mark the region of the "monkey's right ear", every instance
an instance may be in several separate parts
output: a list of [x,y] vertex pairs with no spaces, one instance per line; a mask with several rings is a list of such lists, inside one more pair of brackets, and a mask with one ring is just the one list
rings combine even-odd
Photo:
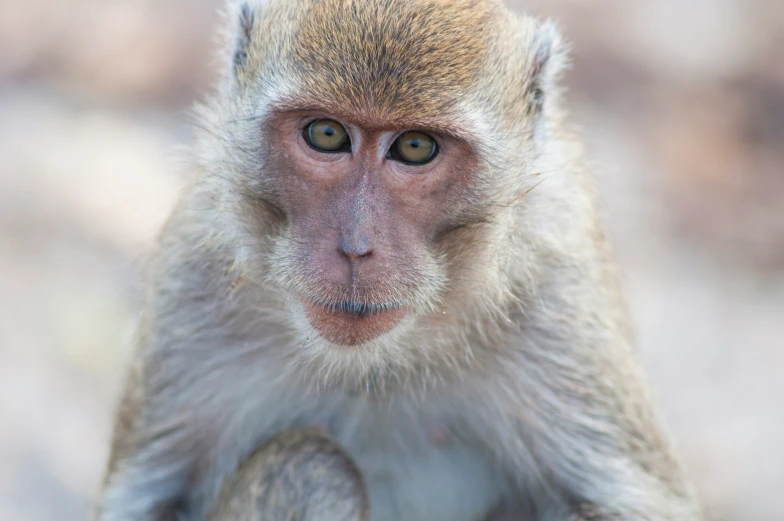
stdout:
[[258,27],[260,10],[264,7],[264,2],[259,0],[231,0],[227,9],[225,31],[228,50],[229,54],[230,78],[232,85],[235,89],[244,84],[247,79],[244,72],[247,64],[252,59],[254,38],[258,37]]
[[237,69],[246,63],[248,56],[248,49],[251,42],[254,27],[256,22],[255,18],[255,14],[248,3],[242,2],[239,6],[239,12],[237,13],[238,33],[236,40],[236,45],[232,60],[236,75]]

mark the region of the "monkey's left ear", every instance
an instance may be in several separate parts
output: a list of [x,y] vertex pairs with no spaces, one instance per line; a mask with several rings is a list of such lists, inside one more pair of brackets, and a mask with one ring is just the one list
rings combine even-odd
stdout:
[[548,99],[557,95],[559,90],[558,85],[560,78],[568,63],[568,49],[555,23],[549,20],[537,26],[530,41],[531,59],[529,66],[529,80],[527,88],[528,113],[534,116],[540,116]]

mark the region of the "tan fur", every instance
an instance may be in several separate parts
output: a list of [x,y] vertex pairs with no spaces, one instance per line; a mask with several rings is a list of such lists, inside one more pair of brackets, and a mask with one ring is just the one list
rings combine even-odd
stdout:
[[[406,3],[396,2],[348,2],[333,0],[325,2],[313,2],[311,7],[302,7],[307,11],[296,34],[294,42],[296,60],[307,67],[304,77],[305,88],[331,107],[351,107],[367,113],[369,119],[378,121],[380,114],[385,119],[435,118],[457,100],[475,80],[486,51],[489,34],[497,23],[498,6],[469,0]],[[451,49],[447,55],[442,49]]]
[[[263,493],[254,473],[271,480],[270,490],[295,490],[287,505],[306,504],[308,490],[338,490],[352,464],[360,469],[347,504],[351,512],[364,512],[367,490],[371,520],[535,519],[541,521],[696,521],[700,512],[664,433],[637,361],[612,257],[599,221],[588,163],[565,117],[557,81],[566,61],[564,45],[554,26],[507,12],[499,2],[476,0],[236,0],[228,8],[223,80],[217,92],[198,108],[199,139],[193,154],[197,173],[162,234],[151,263],[134,367],[119,415],[99,520],[104,521],[165,521],[175,517],[201,521],[211,510],[266,520],[267,507],[243,500]],[[439,184],[435,175],[383,176],[368,167],[354,178],[325,163],[311,171],[295,162],[297,148],[285,141],[302,115],[328,116],[373,136],[411,129],[431,132],[448,144],[447,178]],[[373,219],[381,241],[394,241],[372,285],[345,287],[324,283],[325,266],[311,261],[320,244],[328,244],[356,201],[372,201],[356,219]],[[313,328],[298,296],[307,292],[325,300],[354,298],[371,302],[405,301],[411,310],[393,329],[351,349],[325,341]],[[308,426],[324,426],[333,440],[313,457],[331,455],[314,475],[299,464],[324,439],[298,435]],[[428,231],[417,234],[407,228],[416,225]]]

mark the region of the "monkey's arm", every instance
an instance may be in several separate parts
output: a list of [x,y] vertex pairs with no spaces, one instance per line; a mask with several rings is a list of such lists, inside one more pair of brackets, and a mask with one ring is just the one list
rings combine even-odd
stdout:
[[[263,445],[242,462],[236,472],[225,479],[220,493],[206,517],[206,521],[258,521],[295,519],[299,521],[367,521],[369,508],[366,488],[360,472],[349,456],[332,440],[315,429],[282,432]],[[151,519],[163,521],[190,519],[188,510],[178,510],[178,505],[170,497],[168,507],[161,494],[157,508],[148,502],[146,511],[138,510],[130,512],[128,503],[106,509],[100,519],[117,519],[119,515],[126,515],[121,519]],[[119,493],[141,492],[134,488],[126,490],[119,486]],[[140,507],[145,496],[138,496],[134,502]],[[116,488],[108,490],[112,494],[119,494]],[[123,479],[121,470],[115,474]]]
[[[630,344],[625,326],[616,322],[611,314],[589,313],[577,309],[579,298],[575,297],[554,306],[528,311],[521,336],[524,345],[516,351],[514,382],[506,388],[507,414],[517,422],[517,428],[510,438],[497,440],[515,462],[517,475],[528,483],[526,494],[532,494],[537,519],[544,521],[695,521],[701,518],[688,483],[684,481],[678,460],[661,430],[657,412]],[[603,303],[597,299],[594,310]]]
[[[521,494],[525,494],[524,501],[534,505],[537,521],[695,521],[701,519],[689,485],[683,480],[678,461],[660,432],[650,404],[642,401],[641,389],[632,390],[629,386],[607,389],[618,385],[606,380],[592,383],[564,375],[557,387],[539,382],[538,393],[532,394],[516,409],[519,420],[517,435],[499,442],[507,449],[506,461],[515,461],[515,472],[521,480]],[[555,358],[550,361],[559,365],[567,362]],[[635,393],[631,400],[628,393]]]
[[226,348],[230,345],[223,323],[231,312],[219,296],[230,283],[222,258],[205,246],[209,228],[194,209],[204,208],[205,204],[185,198],[166,224],[147,268],[143,311],[136,335],[131,372],[118,410],[108,468],[98,507],[99,521],[168,521],[191,502],[192,496],[200,494],[198,472],[210,468],[211,449],[217,441],[214,425],[231,405],[229,399],[217,395],[212,378],[223,369],[211,359],[209,353],[219,353],[217,346]]
[[107,472],[99,499],[96,520],[101,521],[173,521],[187,503],[191,476],[204,452],[200,449],[208,443],[209,437],[198,428],[198,423],[188,419],[185,407],[176,405],[177,397],[170,394],[171,404],[162,399],[163,395],[152,392],[147,374],[142,370],[146,360],[142,359],[133,367],[118,411]]

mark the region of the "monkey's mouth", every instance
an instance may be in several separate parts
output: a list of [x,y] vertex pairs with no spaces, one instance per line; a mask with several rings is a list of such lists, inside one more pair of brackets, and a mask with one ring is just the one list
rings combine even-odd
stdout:
[[303,298],[303,304],[305,313],[310,323],[319,334],[331,343],[339,345],[352,346],[368,342],[389,331],[396,326],[405,315],[407,311],[405,304],[394,302],[372,303],[353,301],[332,302],[314,298]]

